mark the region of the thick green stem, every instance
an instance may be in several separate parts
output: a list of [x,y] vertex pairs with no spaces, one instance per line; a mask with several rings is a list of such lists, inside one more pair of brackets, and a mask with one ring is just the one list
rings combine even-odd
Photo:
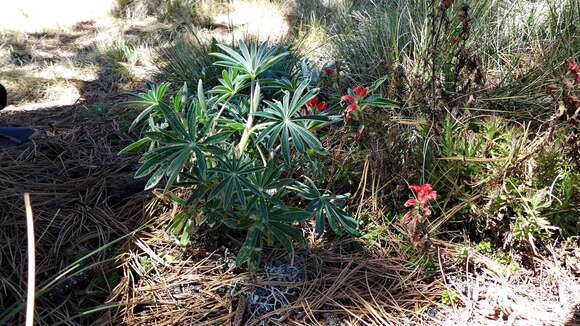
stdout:
[[259,96],[259,88],[259,84],[256,89],[256,82],[253,77],[251,80],[250,106],[250,112],[249,112],[245,128],[239,143],[236,149],[236,154],[239,158],[246,149],[250,136],[254,129],[253,128],[254,113],[257,111],[257,104],[256,96]]

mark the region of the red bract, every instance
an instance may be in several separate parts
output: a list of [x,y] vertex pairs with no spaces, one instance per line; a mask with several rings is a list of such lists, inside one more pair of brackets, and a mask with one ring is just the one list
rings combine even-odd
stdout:
[[571,58],[566,60],[566,63],[568,67],[569,72],[573,74],[576,74],[578,69],[579,68],[577,63],[575,59]]
[[355,102],[355,98],[353,96],[349,95],[345,95],[341,97],[341,102],[346,102],[353,103]]
[[318,102],[317,109],[320,111],[324,110],[327,106],[327,103],[323,101],[319,103]]
[[436,191],[432,190],[431,185],[429,184],[422,184],[424,185],[416,186],[418,185],[413,186],[409,186],[409,189],[414,191],[417,195],[417,199],[422,202],[424,202],[435,199],[437,198],[437,194]]
[[356,104],[349,104],[351,105],[347,106],[346,111],[350,113],[350,112],[357,111],[359,108],[360,107]]
[[318,98],[316,97],[315,97],[310,100],[306,102],[306,105],[310,107],[311,107],[315,106],[318,102]]
[[410,210],[404,216],[402,222],[404,224],[408,224],[415,216],[414,211]]
[[421,185],[413,185],[409,186],[409,189],[416,193],[416,198],[412,198],[407,200],[404,204],[405,207],[409,207],[414,206],[414,209],[410,210],[404,215],[402,223],[407,224],[413,219],[418,219],[421,217],[420,212],[424,216],[430,216],[432,212],[431,211],[428,205],[428,201],[433,200],[437,198],[437,193],[432,189],[430,184],[425,184]]
[[354,94],[358,96],[365,97],[368,91],[368,88],[365,88],[359,85],[359,86],[354,87],[353,90]]
[[326,68],[322,70],[324,74],[328,75],[332,75],[336,72],[332,69],[330,68]]
[[427,202],[426,201],[421,203],[421,209],[426,216],[430,216],[431,215],[431,211],[427,204]]

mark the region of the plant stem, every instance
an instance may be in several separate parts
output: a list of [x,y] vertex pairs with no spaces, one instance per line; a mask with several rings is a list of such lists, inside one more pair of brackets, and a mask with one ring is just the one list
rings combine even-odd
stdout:
[[222,106],[219,111],[214,120],[211,128],[208,134],[208,136],[213,134],[214,131],[218,121],[221,115],[228,104],[232,97],[231,95],[222,105]]
[[236,149],[236,154],[239,158],[246,149],[251,133],[253,132],[253,120],[254,116],[253,115],[257,110],[257,105],[255,97],[257,96],[257,92],[259,92],[259,85],[256,92],[256,84],[255,78],[252,78],[251,81],[250,106],[250,112],[249,112],[245,128],[239,143]]

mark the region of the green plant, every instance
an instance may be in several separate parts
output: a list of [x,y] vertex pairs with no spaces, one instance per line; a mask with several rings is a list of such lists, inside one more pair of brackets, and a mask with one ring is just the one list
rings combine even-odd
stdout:
[[373,247],[374,246],[380,247],[387,241],[390,235],[388,226],[381,224],[376,223],[372,223],[365,228],[365,232],[361,235],[361,239],[369,246]]
[[98,105],[88,106],[83,105],[84,110],[85,108],[86,114],[89,118],[100,117],[105,116],[108,112],[109,114],[109,109],[106,105],[100,104],[96,104]]
[[[294,242],[305,244],[299,223],[310,217],[315,217],[317,232],[324,233],[326,222],[334,232],[341,234],[343,229],[352,234],[357,234],[357,222],[335,203],[349,195],[335,195],[324,189],[319,189],[311,179],[304,175],[302,183],[289,174],[295,167],[295,158],[314,160],[326,152],[321,142],[312,131],[341,120],[340,116],[331,114],[332,110],[321,111],[315,114],[300,114],[301,108],[316,96],[318,89],[309,89],[310,78],[297,76],[296,87],[293,93],[280,89],[280,98],[262,99],[261,75],[290,54],[269,48],[267,44],[248,46],[241,40],[238,51],[223,45],[215,46],[222,51],[210,54],[218,60],[214,64],[225,68],[217,86],[205,92],[200,79],[196,94],[190,97],[186,84],[165,103],[164,99],[168,85],[153,86],[149,91],[137,94],[138,100],[130,103],[146,105],[146,109],[135,119],[133,126],[140,126],[146,121],[144,137],[121,151],[128,151],[149,143],[149,149],[142,157],[142,166],[136,173],[136,177],[150,176],[146,188],[151,189],[166,177],[165,188],[169,192],[172,186],[191,187],[192,195],[185,199],[170,191],[169,196],[185,209],[172,219],[170,233],[180,236],[182,242],[187,243],[190,233],[206,223],[210,228],[222,224],[232,229],[247,230],[246,238],[237,258],[237,265],[247,263],[251,270],[258,269],[263,245],[278,242],[291,254],[294,250]],[[304,208],[290,207],[286,202],[295,201],[300,197],[308,202]],[[249,96],[240,90],[250,88]]]
[[477,246],[477,250],[482,253],[491,253],[492,251],[491,242],[487,241],[481,241]]
[[409,268],[415,268],[419,266],[427,271],[432,271],[436,270],[436,265],[434,260],[426,254],[419,253],[414,245],[410,244],[403,243],[402,245],[405,253],[406,259],[405,266]]
[[[421,162],[428,172],[427,178],[433,182],[441,194],[450,200],[442,210],[453,208],[462,221],[477,222],[465,225],[474,233],[495,243],[518,246],[527,244],[533,249],[535,244],[555,234],[569,235],[575,232],[576,226],[573,217],[577,212],[574,196],[574,180],[577,176],[573,160],[567,153],[566,144],[562,141],[572,132],[563,124],[554,130],[542,125],[535,134],[530,129],[530,124],[523,124],[497,116],[484,119],[443,120],[439,135],[434,139],[426,128],[422,137],[436,145],[420,154],[427,159]],[[489,252],[484,241],[478,245],[478,251]]]
[[460,299],[456,291],[452,290],[444,290],[441,294],[441,302],[448,305],[454,305],[460,301]]
[[511,274],[513,274],[517,272],[520,268],[519,264],[511,259],[505,252],[501,251],[496,255],[496,260],[500,265],[499,269],[502,270],[506,271]]
[[[159,71],[155,79],[178,85],[187,84],[194,87],[200,79],[206,84],[213,85],[219,83],[218,79],[222,76],[222,66],[214,64],[219,58],[209,54],[222,51],[218,46],[217,41],[213,38],[207,41],[200,37],[193,30],[178,36],[172,44],[156,49],[158,59],[155,63]],[[292,80],[291,75],[298,72],[294,68],[299,59],[292,50],[280,45],[269,47],[269,52],[278,54],[291,52],[261,73],[261,84],[262,90],[270,89],[279,90],[283,84],[287,90],[295,90],[297,86],[296,80]],[[249,34],[243,37],[244,43],[252,43],[256,41],[255,37]],[[234,47],[234,43],[225,44],[229,47]]]
[[139,267],[145,272],[149,271],[152,267],[151,257],[141,257],[139,260]]

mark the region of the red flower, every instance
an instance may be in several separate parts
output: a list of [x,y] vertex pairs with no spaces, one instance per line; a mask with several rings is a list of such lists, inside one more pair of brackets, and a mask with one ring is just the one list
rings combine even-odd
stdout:
[[404,216],[402,222],[404,224],[408,224],[415,216],[415,215],[413,210],[409,210]]
[[423,212],[426,216],[430,216],[431,215],[431,211],[427,204],[427,202],[426,201],[421,203],[421,208]]
[[353,90],[354,94],[358,96],[365,97],[368,91],[368,88],[365,88],[359,85],[359,86],[354,87]]
[[316,97],[315,97],[310,100],[306,102],[306,105],[310,107],[311,107],[315,106],[318,102],[318,98]]
[[333,75],[335,73],[334,69],[328,68],[326,68],[322,70],[325,75]]
[[356,104],[349,104],[351,105],[347,106],[346,111],[350,113],[350,112],[357,111],[359,108],[360,107]]
[[319,104],[318,102],[317,108],[319,111],[323,111],[327,106],[327,103],[323,101],[322,100]]
[[355,98],[353,96],[349,95],[345,95],[341,97],[341,102],[348,102],[353,103],[355,102]]
[[573,74],[577,73],[577,71],[579,68],[577,63],[575,59],[571,58],[566,60],[566,63],[568,67],[569,72]]
[[425,184],[421,185],[413,185],[409,186],[409,189],[416,193],[416,198],[412,198],[406,201],[404,204],[405,207],[409,207],[414,206],[414,208],[409,211],[404,215],[403,219],[403,223],[406,224],[414,217],[417,216],[414,214],[421,212],[423,216],[430,216],[432,212],[428,205],[428,201],[433,200],[437,198],[437,193],[432,189],[430,184]]
[[438,198],[437,197],[437,192],[433,190],[432,189],[430,184],[423,184],[425,185],[416,186],[418,185],[413,186],[409,186],[409,189],[412,190],[417,193],[417,197],[419,201],[424,202]]

